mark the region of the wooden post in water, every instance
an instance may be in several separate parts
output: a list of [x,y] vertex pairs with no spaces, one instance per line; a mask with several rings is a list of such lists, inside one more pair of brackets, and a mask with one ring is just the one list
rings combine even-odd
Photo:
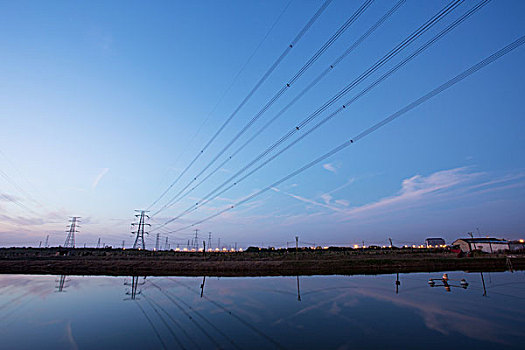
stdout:
[[296,278],[297,276],[297,300],[300,301],[301,301],[300,290],[299,277],[297,274]]
[[200,285],[201,291],[200,296],[202,299],[204,290],[206,276],[203,276],[203,280],[201,286]]
[[487,294],[485,284],[483,273],[484,272],[479,273],[481,274],[481,277],[483,289],[483,296],[487,296]]

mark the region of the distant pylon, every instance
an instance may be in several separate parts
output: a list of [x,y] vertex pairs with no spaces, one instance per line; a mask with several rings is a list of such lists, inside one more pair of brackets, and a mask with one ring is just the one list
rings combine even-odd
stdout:
[[198,238],[198,233],[199,229],[195,229],[195,237],[193,243],[193,248],[197,251],[199,247]]
[[70,221],[69,230],[65,232],[69,233],[67,234],[64,246],[66,248],[74,248],[75,246],[75,233],[78,232],[77,228],[79,227],[78,224],[80,217],[71,217],[69,221]]
[[158,251],[159,251],[159,245],[160,233],[157,233],[156,238],[155,250]]
[[48,248],[49,246],[49,235],[46,236],[45,244],[45,248]]
[[169,250],[168,236],[166,236],[165,244],[164,246],[164,250]]
[[146,223],[145,222],[146,219],[149,219],[149,216],[145,213],[148,211],[142,210],[134,210],[138,213],[135,216],[138,218],[138,222],[132,224],[133,227],[137,226],[137,230],[131,233],[136,234],[136,238],[133,247],[133,249],[146,249],[145,247],[144,234],[148,234],[148,232],[145,232],[144,227],[146,226],[150,226],[150,224]]

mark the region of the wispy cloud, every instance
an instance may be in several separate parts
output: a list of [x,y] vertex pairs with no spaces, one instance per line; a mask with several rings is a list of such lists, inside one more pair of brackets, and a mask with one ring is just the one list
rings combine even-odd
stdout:
[[350,203],[348,200],[341,199],[340,199],[333,201],[337,204],[347,207],[351,204]]
[[355,182],[355,178],[350,178],[343,184],[328,192],[324,193],[319,196],[324,203],[316,201],[315,199],[311,199],[274,188],[272,189],[276,192],[279,192],[293,198],[305,203],[312,204],[316,206],[323,207],[338,212],[339,212],[343,209],[339,207],[348,207],[350,203],[348,200],[342,199],[334,199],[333,194],[340,191]]
[[452,203],[470,196],[479,196],[491,192],[497,192],[524,186],[525,174],[521,173],[496,177],[494,175],[483,172],[476,172],[467,167],[461,167],[453,169],[439,171],[427,176],[415,175],[402,181],[400,190],[395,194],[364,205],[350,208],[345,212],[345,216],[339,219],[343,221],[351,220],[359,217],[404,211],[410,208],[428,206],[444,201]]
[[5,193],[1,193],[0,191],[0,201],[11,202],[15,202],[19,201],[19,198],[12,195]]
[[325,193],[320,196],[323,200],[324,200],[325,204],[329,204],[333,197],[328,193]]
[[280,190],[276,188],[272,188],[275,192],[279,192],[285,195],[300,201],[306,203],[325,208],[330,209],[337,212],[341,211],[341,208],[328,204],[331,198],[325,197],[324,199],[325,203],[318,202],[312,199],[307,198],[294,194]]
[[335,166],[331,163],[326,163],[322,165],[323,168],[328,171],[335,173],[337,173],[337,170]]
[[327,193],[331,195],[333,194],[340,191],[345,188],[349,186],[355,182],[357,180],[354,178],[349,178],[343,185],[339,186],[332,190]]
[[464,184],[468,183],[474,179],[480,177],[484,173],[476,172],[469,173],[465,167],[458,168],[436,172],[426,177],[419,174],[403,180],[401,186],[401,190],[396,194],[362,206],[351,208],[347,214],[356,214],[369,211],[375,211],[395,205],[399,208],[405,208],[404,205],[416,202],[420,202],[426,197],[430,195],[440,193],[460,184]]
[[69,321],[66,326],[66,338],[68,341],[70,345],[71,349],[78,349],[78,346],[74,338],[72,329],[71,325],[71,321]]
[[[525,186],[525,173],[520,173],[501,175],[476,171],[469,167],[460,167],[452,169],[438,171],[426,176],[419,174],[412,176],[401,181],[400,188],[396,193],[362,205],[350,206],[350,198],[340,198],[334,199],[333,193],[353,182],[353,180],[339,187],[320,196],[323,201],[319,201],[279,190],[274,190],[309,205],[310,209],[317,207],[318,211],[314,213],[310,210],[308,213],[290,214],[283,222],[294,224],[317,223],[328,220],[332,222],[361,222],[378,217],[387,218],[394,213],[405,212],[413,208],[429,208],[442,202],[453,203],[450,208],[460,208],[462,205],[460,201],[470,197],[482,196],[491,193],[496,193]],[[331,213],[325,210],[330,209]]]
[[99,174],[97,176],[93,182],[91,187],[93,191],[96,187],[97,187],[102,178],[106,175],[109,170],[109,168],[103,168]]

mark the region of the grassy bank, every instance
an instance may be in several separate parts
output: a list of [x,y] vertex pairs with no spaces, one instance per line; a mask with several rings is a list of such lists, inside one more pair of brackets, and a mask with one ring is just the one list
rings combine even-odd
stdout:
[[[258,276],[303,275],[366,274],[451,271],[456,270],[483,271],[503,271],[508,268],[506,254],[480,255],[458,258],[456,254],[440,249],[431,250],[421,249],[391,250],[387,249],[373,250],[342,249],[336,250],[286,250],[250,252],[206,253],[160,252],[114,249],[69,249],[51,248],[43,249],[21,248],[0,249],[0,273],[7,274],[121,275],[174,276]],[[525,265],[525,254],[513,254],[510,260],[514,269],[523,269]]]

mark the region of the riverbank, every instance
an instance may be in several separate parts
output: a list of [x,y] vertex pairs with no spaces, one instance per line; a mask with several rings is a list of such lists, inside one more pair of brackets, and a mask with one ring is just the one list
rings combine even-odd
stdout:
[[[65,275],[107,275],[116,276],[129,275],[152,276],[265,276],[373,274],[452,271],[456,270],[477,271],[506,271],[509,267],[509,259],[506,254],[486,254],[459,258],[456,254],[440,249],[431,250],[423,249],[393,250],[386,249],[374,250],[341,249],[337,250],[278,250],[274,251],[211,253],[162,251],[158,252],[115,249],[94,249],[86,248],[72,249],[50,248],[43,249],[27,248],[0,248],[0,274],[42,274]],[[513,269],[519,270],[525,269],[525,254],[512,254],[510,260]]]

